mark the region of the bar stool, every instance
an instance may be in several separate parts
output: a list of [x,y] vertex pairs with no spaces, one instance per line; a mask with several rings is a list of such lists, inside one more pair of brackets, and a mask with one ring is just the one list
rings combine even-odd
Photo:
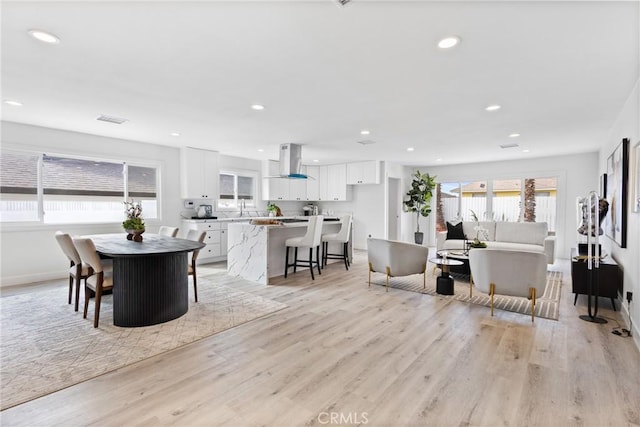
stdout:
[[[323,246],[323,269],[327,264],[327,259],[343,259],[347,271],[350,264],[348,258],[348,242],[350,237],[352,224],[352,216],[348,214],[341,217],[341,227],[338,233],[323,234],[321,239]],[[329,242],[338,242],[343,244],[342,254],[336,254],[328,253]]]
[[[294,274],[296,271],[296,266],[304,267],[308,266],[311,273],[312,280],[315,280],[313,269],[313,264],[317,265],[318,270],[318,274],[321,274],[320,250],[322,226],[324,217],[320,215],[310,217],[308,223],[305,236],[290,238],[285,241],[286,256],[285,257],[285,270],[284,277],[287,278],[288,268],[294,266]],[[308,260],[298,260],[298,247],[309,247],[309,256]],[[295,248],[294,257],[294,262],[289,265],[289,247]],[[313,248],[316,248],[316,260],[313,262]],[[299,261],[303,262],[308,264],[300,264]]]

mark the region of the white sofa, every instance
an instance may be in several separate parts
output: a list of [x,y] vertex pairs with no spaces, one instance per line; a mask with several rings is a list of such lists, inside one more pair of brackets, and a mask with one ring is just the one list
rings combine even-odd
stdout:
[[[553,264],[555,257],[555,235],[549,232],[547,223],[543,222],[536,223],[528,222],[501,222],[483,221],[477,222],[462,222],[464,235],[470,241],[477,237],[478,232],[475,228],[479,225],[487,231],[480,233],[479,239],[487,244],[487,248],[537,252],[544,252],[548,264]],[[447,239],[447,231],[437,232],[436,250],[451,249],[464,249],[465,240],[453,239]]]

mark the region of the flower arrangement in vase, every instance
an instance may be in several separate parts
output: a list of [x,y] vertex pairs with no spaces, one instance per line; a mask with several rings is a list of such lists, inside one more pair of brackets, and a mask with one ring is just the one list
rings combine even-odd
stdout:
[[145,230],[145,224],[142,215],[142,208],[139,202],[137,203],[132,198],[131,202],[124,201],[127,219],[122,224],[124,229],[127,231],[127,240],[133,240],[137,242],[143,241],[142,234]]

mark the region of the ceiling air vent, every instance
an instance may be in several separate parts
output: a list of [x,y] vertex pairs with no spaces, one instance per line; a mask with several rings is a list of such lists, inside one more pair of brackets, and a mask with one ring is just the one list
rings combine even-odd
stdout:
[[375,141],[371,140],[360,140],[362,141],[357,141],[358,144],[364,145],[368,145],[375,144]]
[[502,144],[499,146],[503,149],[514,148],[519,147],[519,144],[515,143],[512,143],[508,144]]
[[352,0],[335,0],[339,5],[344,6],[348,4]]
[[128,121],[128,119],[120,118],[112,116],[104,115],[100,115],[96,120],[112,123],[117,124],[122,124]]

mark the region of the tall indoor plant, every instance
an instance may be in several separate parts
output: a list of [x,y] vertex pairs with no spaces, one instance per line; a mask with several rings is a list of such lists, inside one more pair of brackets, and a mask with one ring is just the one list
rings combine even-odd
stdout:
[[422,244],[423,240],[423,234],[420,230],[420,216],[427,217],[431,212],[431,202],[433,191],[436,187],[435,177],[428,174],[423,174],[418,170],[413,176],[410,189],[406,194],[403,204],[406,211],[416,213],[416,220],[417,228],[414,237],[415,243]]

